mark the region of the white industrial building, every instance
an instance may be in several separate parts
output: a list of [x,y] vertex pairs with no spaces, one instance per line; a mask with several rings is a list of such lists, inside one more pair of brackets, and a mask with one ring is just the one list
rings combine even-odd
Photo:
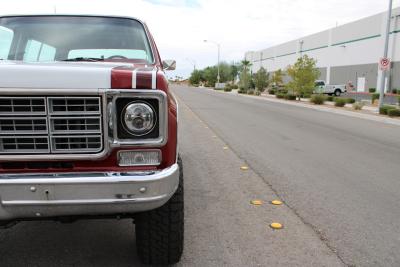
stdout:
[[[384,41],[387,19],[387,12],[379,14],[298,39],[272,47],[259,51],[246,52],[245,58],[252,63],[252,72],[255,72],[262,67],[266,68],[268,72],[272,72],[278,69],[286,70],[287,66],[294,63],[299,56],[305,54],[317,60],[317,66],[320,70],[321,74],[320,79],[326,80],[329,84],[344,84],[350,81],[355,85],[358,91],[367,91],[370,87],[378,88],[377,83],[381,76],[378,70],[378,62],[383,55]],[[388,56],[392,61],[390,73],[390,78],[386,78],[386,90],[395,88],[400,90],[400,8],[395,8],[392,13]]]

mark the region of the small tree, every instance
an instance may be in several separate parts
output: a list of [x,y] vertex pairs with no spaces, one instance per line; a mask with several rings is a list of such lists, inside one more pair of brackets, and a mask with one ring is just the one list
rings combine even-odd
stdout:
[[283,84],[283,71],[280,69],[276,70],[273,74],[271,79],[271,83],[276,86],[279,86]]
[[201,70],[194,70],[191,74],[190,78],[189,79],[189,83],[192,85],[199,85],[202,80],[203,82],[204,78],[203,71]]
[[217,81],[217,75],[218,71],[217,70],[217,66],[214,66],[210,67],[206,67],[204,70],[204,79],[206,83],[206,87],[213,87]]
[[236,63],[231,63],[230,68],[231,68],[231,72],[232,82],[234,82],[239,73],[239,65],[235,64]]
[[267,72],[263,67],[261,67],[254,76],[255,87],[256,87],[258,91],[263,92],[264,90],[268,85],[269,74]]
[[291,89],[293,94],[295,94],[300,100],[300,96],[306,94],[312,94],[315,87],[315,80],[319,77],[320,73],[316,66],[316,60],[305,55],[297,59],[294,65],[288,67],[287,72],[289,76],[293,79],[288,83],[288,89]]

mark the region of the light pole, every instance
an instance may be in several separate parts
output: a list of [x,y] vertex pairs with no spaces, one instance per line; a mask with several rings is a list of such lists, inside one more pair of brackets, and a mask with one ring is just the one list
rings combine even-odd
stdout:
[[[388,54],[389,37],[391,20],[392,6],[392,0],[389,0],[389,5],[387,17],[386,31],[385,36],[384,53],[383,58],[387,58]],[[384,94],[385,80],[386,72],[387,71],[383,70],[381,72],[380,88],[379,103],[379,107],[381,107],[383,106]]]
[[220,83],[220,44],[214,41],[208,40],[204,40],[204,42],[208,42],[216,45],[218,49],[218,59],[217,63],[218,61],[217,65],[218,63],[217,68],[218,73],[217,76],[217,83]]

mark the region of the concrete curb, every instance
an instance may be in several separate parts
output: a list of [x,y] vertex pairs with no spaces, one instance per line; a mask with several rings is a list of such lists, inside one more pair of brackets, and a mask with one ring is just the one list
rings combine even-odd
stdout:
[[[234,95],[267,101],[284,104],[312,109],[320,111],[333,113],[350,117],[358,118],[393,125],[400,126],[400,120],[398,119],[389,118],[371,114],[360,113],[352,111],[338,109],[332,107],[328,107],[324,105],[317,105],[309,104],[298,102],[278,99],[270,97],[265,96],[265,94],[260,96],[256,96],[243,94],[239,94],[236,92],[227,92],[215,90],[211,91],[222,93]],[[373,112],[370,108],[368,111]]]

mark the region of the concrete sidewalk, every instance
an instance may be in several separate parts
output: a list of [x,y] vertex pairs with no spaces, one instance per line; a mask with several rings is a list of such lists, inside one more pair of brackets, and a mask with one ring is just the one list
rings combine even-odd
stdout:
[[346,116],[359,118],[388,124],[400,126],[400,119],[387,117],[379,114],[377,107],[364,106],[361,111],[352,110],[352,104],[346,104],[345,108],[340,108],[334,107],[334,102],[327,102],[323,105],[315,105],[310,103],[308,99],[301,99],[301,101],[293,101],[278,99],[275,96],[264,93],[259,96],[250,95],[244,94],[240,94],[235,90],[231,92],[227,92],[216,90],[213,91],[228,94],[233,94],[239,96],[247,97],[262,100],[289,105],[298,106],[316,110],[338,114]]

